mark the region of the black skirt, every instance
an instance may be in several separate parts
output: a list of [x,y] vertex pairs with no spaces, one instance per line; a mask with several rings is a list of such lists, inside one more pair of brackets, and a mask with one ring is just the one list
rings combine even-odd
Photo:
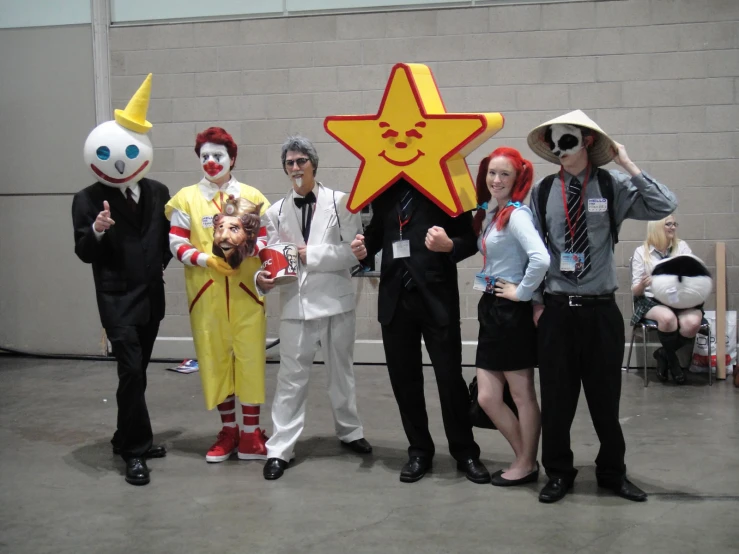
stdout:
[[536,328],[533,322],[533,310],[531,302],[515,302],[484,292],[478,306],[479,331],[476,358],[476,367],[492,371],[508,371],[532,368],[537,365],[537,351]]

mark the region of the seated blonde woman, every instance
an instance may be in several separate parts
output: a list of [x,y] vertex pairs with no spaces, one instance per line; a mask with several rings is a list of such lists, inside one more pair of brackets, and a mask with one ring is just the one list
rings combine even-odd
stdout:
[[653,320],[657,322],[659,339],[662,346],[654,354],[657,364],[657,374],[659,379],[664,382],[668,380],[668,369],[676,384],[683,384],[686,379],[675,352],[682,346],[692,342],[700,327],[703,314],[700,308],[677,310],[664,305],[655,300],[650,289],[652,267],[661,260],[672,256],[693,253],[688,245],[677,237],[677,223],[674,216],[671,215],[662,220],[649,222],[647,228],[647,237],[644,243],[635,250],[632,262],[632,292],[635,296],[633,316],[631,322],[633,326],[643,319]]

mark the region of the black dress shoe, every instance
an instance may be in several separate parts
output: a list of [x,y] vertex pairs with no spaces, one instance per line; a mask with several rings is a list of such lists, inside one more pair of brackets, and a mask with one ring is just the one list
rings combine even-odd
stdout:
[[147,485],[150,481],[149,470],[145,462],[144,458],[131,458],[126,461],[126,472],[125,479],[129,484],[136,485]]
[[274,480],[279,479],[283,475],[285,470],[289,466],[289,462],[283,460],[278,458],[269,458],[265,464],[263,470],[263,475],[266,480]]
[[342,446],[346,447],[359,454],[368,454],[372,452],[372,445],[364,438],[363,438],[348,442],[340,441]]
[[478,459],[468,458],[468,459],[457,462],[457,469],[460,471],[465,472],[467,479],[478,484],[488,484],[491,480],[490,474],[482,462]]
[[412,483],[417,481],[424,477],[427,471],[431,469],[432,464],[430,459],[418,456],[411,456],[408,461],[401,470],[400,477],[400,482]]
[[668,382],[668,361],[664,353],[663,348],[659,348],[652,354],[657,363],[657,375],[658,379],[662,382]]
[[599,487],[610,489],[617,495],[628,500],[636,502],[642,502],[646,501],[648,496],[646,492],[645,492],[625,478],[624,477],[620,484],[612,485],[598,483]]
[[550,479],[541,491],[539,495],[539,501],[543,503],[553,503],[562,499],[568,492],[572,485],[567,482],[564,478],[555,477]]
[[539,465],[537,461],[536,469],[523,477],[518,479],[510,480],[503,477],[502,476],[503,471],[496,472],[491,479],[492,486],[505,487],[516,486],[538,481],[539,473]]
[[[166,456],[166,449],[164,445],[153,445],[145,452],[143,457],[148,459],[155,458],[162,458]],[[113,454],[118,456],[121,452],[120,447],[114,446],[113,449]]]

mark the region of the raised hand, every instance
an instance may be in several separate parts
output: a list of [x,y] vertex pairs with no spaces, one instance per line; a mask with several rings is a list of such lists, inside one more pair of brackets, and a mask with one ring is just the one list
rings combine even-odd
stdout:
[[430,250],[434,252],[451,252],[453,249],[453,243],[443,228],[438,226],[432,226],[428,231],[425,240],[425,246]]
[[103,211],[99,212],[97,216],[93,226],[95,230],[99,233],[107,231],[109,228],[115,224],[115,221],[111,218],[110,209],[108,202],[104,200],[103,205]]
[[357,234],[355,238],[351,243],[351,247],[352,251],[356,258],[360,261],[366,258],[367,252],[364,242],[365,235]]

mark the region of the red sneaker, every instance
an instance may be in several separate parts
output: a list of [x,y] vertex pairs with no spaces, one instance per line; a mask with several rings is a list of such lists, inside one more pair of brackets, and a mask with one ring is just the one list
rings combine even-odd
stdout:
[[267,460],[267,449],[265,444],[268,438],[262,429],[257,428],[254,432],[249,433],[241,432],[238,448],[238,458],[244,460]]
[[238,450],[239,440],[238,427],[223,427],[219,433],[216,441],[206,454],[206,461],[212,463],[226,461],[232,454]]

